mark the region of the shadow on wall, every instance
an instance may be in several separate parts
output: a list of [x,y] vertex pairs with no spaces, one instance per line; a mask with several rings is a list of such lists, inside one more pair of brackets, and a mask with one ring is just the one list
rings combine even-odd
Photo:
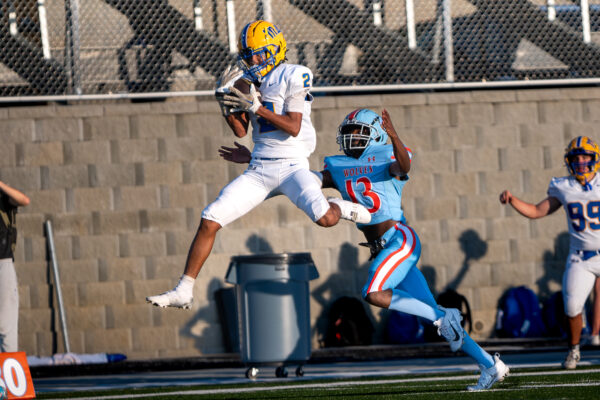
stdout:
[[[313,333],[318,339],[320,347],[324,347],[324,340],[327,334],[329,312],[334,301],[339,298],[345,296],[361,299],[362,302],[361,290],[368,273],[369,261],[359,266],[359,254],[357,247],[349,243],[344,243],[341,247],[338,259],[337,268],[338,272],[331,274],[329,278],[319,286],[311,290],[314,299],[318,302],[321,307],[321,312],[316,319]],[[372,341],[376,344],[382,333],[382,329],[378,329],[379,324],[375,324],[373,315],[368,304],[364,303],[363,304],[368,317],[376,328],[375,336]]]
[[180,329],[180,336],[194,339],[194,347],[204,353],[222,352],[214,346],[213,338],[221,336],[221,327],[213,322],[215,313],[214,306],[215,292],[224,287],[223,280],[214,277],[209,283],[207,287],[207,295],[208,305],[199,309],[189,321]]
[[569,251],[569,233],[565,231],[561,233],[555,238],[554,245],[554,251],[545,251],[543,255],[543,262],[544,274],[535,282],[538,286],[538,297],[543,300],[550,297],[555,290],[551,289],[551,284],[555,283],[561,286],[562,282],[562,276]]
[[[213,278],[208,285],[207,292],[208,305],[198,310],[192,319],[187,322],[180,332],[181,336],[193,338],[195,342],[194,347],[204,353],[219,352],[238,352],[238,346],[239,340],[237,330],[236,310],[234,288],[229,284],[225,284],[224,279]],[[272,246],[263,238],[258,235],[254,234],[249,236],[245,243],[248,250],[253,254],[273,252]],[[221,336],[223,339],[223,349],[216,349],[213,342],[211,346],[212,338]],[[220,326],[214,323],[215,308],[219,318]],[[205,346],[203,338],[210,338]]]

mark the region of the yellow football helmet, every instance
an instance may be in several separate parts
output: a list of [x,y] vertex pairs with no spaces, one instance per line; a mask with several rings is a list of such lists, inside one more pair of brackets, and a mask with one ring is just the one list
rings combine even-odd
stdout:
[[[279,64],[285,60],[287,49],[287,45],[282,33],[278,27],[269,22],[261,20],[257,20],[246,25],[241,31],[238,43],[238,64],[244,71],[246,76],[256,83],[261,82],[264,77]],[[260,56],[260,61],[257,65],[253,59],[255,55]]]
[[[572,175],[583,185],[586,190],[592,188],[589,184],[590,181],[594,176],[600,166],[600,148],[593,140],[586,136],[579,136],[570,142],[566,149],[564,158],[568,171]],[[584,163],[577,163],[574,157],[581,154],[590,155],[592,156],[592,160]],[[583,168],[585,168],[585,172],[577,172]]]

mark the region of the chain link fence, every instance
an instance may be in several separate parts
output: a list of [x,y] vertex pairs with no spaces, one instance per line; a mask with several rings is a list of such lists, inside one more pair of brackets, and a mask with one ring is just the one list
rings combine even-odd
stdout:
[[203,0],[0,0],[0,96],[2,100],[40,96],[164,94],[176,95],[192,91],[211,92],[221,71],[234,60],[238,32],[248,22],[260,18],[272,21],[281,28],[288,43],[288,62],[305,64],[313,70],[315,88],[336,88],[422,84],[434,86],[445,83],[463,83],[518,82],[557,79],[572,82],[584,78],[600,78],[600,1],[524,0]]

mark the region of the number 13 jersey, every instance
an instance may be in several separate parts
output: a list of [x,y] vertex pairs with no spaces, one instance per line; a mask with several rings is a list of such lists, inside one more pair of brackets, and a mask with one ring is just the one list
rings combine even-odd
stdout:
[[553,178],[550,182],[548,190],[548,196],[554,197],[560,201],[565,210],[570,236],[570,246],[572,250],[596,250],[600,249],[600,181],[597,173],[590,183],[593,189],[586,191],[580,183],[572,176]]
[[372,218],[368,225],[376,224],[390,219],[405,223],[405,219],[401,205],[402,190],[408,178],[407,176],[400,180],[390,174],[390,166],[396,162],[393,152],[393,146],[390,144],[382,146],[371,146],[366,148],[361,157],[357,159],[343,155],[338,155],[326,157],[324,169],[330,172],[336,187],[345,199],[365,206],[371,214]]

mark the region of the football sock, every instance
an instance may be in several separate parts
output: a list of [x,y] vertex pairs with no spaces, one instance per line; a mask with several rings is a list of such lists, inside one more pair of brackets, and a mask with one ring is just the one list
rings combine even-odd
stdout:
[[442,317],[445,313],[440,310],[432,307],[426,303],[417,299],[405,291],[398,289],[393,289],[392,299],[390,304],[389,309],[398,311],[424,318],[432,322]]
[[580,345],[578,344],[574,345],[570,345],[570,350],[575,351],[580,351]]
[[179,282],[175,288],[177,291],[181,290],[185,293],[193,294],[193,288],[195,281],[195,279],[187,275],[183,274],[181,277]]
[[484,350],[465,332],[464,342],[461,349],[478,363],[482,365],[486,368],[488,368],[494,365],[494,361],[491,355]]

